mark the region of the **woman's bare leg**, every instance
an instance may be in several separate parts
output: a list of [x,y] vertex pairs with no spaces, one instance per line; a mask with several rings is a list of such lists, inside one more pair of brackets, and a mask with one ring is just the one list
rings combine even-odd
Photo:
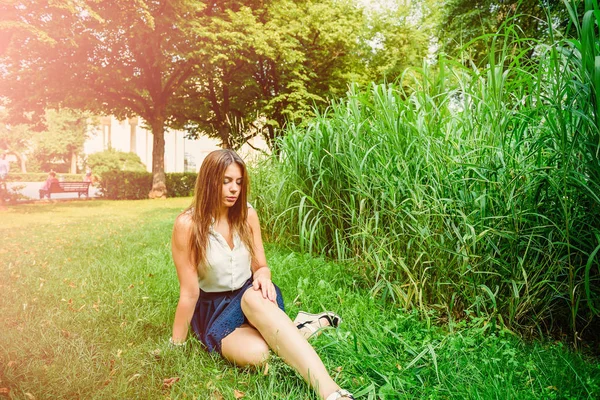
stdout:
[[225,337],[221,343],[221,351],[224,358],[238,366],[242,367],[247,366],[261,366],[268,360],[270,351],[268,345],[258,331],[247,324],[244,324]]
[[329,375],[321,360],[313,348],[302,335],[287,315],[274,303],[262,297],[261,292],[250,288],[243,295],[241,304],[243,312],[251,324],[257,329],[273,351],[298,372],[323,399],[339,388]]

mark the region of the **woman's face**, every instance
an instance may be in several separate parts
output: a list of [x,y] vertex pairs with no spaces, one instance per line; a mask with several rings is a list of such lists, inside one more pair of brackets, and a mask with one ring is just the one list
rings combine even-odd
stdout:
[[233,163],[227,167],[224,174],[222,190],[222,204],[228,208],[233,206],[239,197],[242,186],[243,177],[241,168],[237,163]]

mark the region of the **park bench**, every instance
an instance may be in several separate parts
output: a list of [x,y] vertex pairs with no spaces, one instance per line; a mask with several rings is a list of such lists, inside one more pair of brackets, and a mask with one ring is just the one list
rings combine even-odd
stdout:
[[[89,190],[90,182],[53,182],[47,194],[49,199],[52,193],[60,193],[77,192],[79,198],[84,193],[89,199]],[[44,197],[40,192],[40,198]]]

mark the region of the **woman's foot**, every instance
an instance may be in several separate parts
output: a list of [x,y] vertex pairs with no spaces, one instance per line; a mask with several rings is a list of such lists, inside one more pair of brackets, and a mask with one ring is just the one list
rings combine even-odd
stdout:
[[319,334],[322,328],[331,327],[337,328],[341,322],[341,317],[333,312],[326,312],[318,314],[312,314],[300,311],[294,321],[296,326],[303,336],[308,339]]
[[338,389],[329,395],[325,400],[343,400],[341,399],[348,400],[354,400],[354,398],[352,394],[346,390],[342,389]]

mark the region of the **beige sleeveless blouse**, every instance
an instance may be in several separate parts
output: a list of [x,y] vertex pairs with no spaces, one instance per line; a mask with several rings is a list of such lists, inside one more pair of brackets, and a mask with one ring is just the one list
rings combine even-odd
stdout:
[[[206,292],[217,292],[232,291],[241,288],[248,279],[252,277],[250,252],[242,241],[236,231],[233,237],[234,246],[232,250],[224,237],[211,226],[209,233],[206,256],[207,266],[204,276],[199,279],[199,287]],[[252,207],[248,202],[248,208]]]

